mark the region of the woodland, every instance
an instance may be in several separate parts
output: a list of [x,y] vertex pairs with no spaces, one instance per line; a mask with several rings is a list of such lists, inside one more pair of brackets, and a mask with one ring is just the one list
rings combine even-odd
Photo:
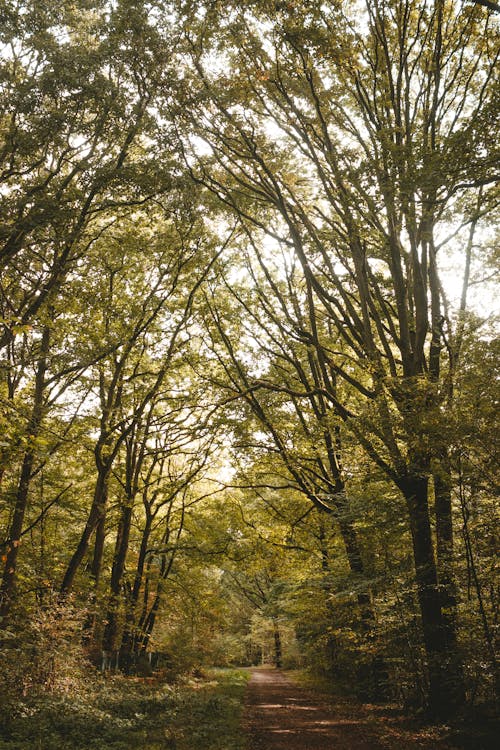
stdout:
[[499,18],[494,4],[459,0],[247,0],[0,0],[0,403],[0,600],[1,724],[6,737],[44,706],[78,700],[119,680],[129,685],[158,669],[169,685],[205,669],[268,664],[307,671],[365,702],[386,701],[438,721],[492,714],[498,683],[497,519],[498,515],[498,222],[500,162]]

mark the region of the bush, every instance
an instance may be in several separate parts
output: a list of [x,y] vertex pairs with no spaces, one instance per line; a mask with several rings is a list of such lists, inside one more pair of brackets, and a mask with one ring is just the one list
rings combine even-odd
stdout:
[[4,702],[38,695],[42,693],[54,695],[68,695],[78,693],[82,686],[83,679],[88,677],[91,671],[91,667],[84,654],[81,643],[82,626],[85,612],[76,610],[69,602],[61,603],[54,594],[49,604],[29,613],[19,613],[18,621],[14,620],[10,630],[3,630],[0,653],[3,669],[3,678],[0,690],[0,699]]

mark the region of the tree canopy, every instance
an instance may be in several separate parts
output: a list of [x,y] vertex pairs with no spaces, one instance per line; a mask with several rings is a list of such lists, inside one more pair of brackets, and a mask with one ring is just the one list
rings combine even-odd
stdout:
[[493,581],[495,566],[497,349],[495,335],[499,187],[499,30],[496,4],[433,0],[230,2],[21,0],[2,4],[0,102],[1,205],[0,358],[1,373],[0,512],[2,523],[1,649],[21,690],[25,666],[9,661],[14,648],[22,650],[39,613],[76,617],[78,649],[103,670],[137,671],[148,653],[161,651],[168,668],[181,670],[200,662],[303,664],[346,686],[355,678],[361,698],[394,698],[442,717],[455,715],[466,702],[490,699],[498,680],[495,646],[498,600]]

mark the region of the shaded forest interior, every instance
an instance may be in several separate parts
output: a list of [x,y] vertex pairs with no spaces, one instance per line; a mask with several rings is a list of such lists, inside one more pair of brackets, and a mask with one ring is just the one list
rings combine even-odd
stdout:
[[386,701],[438,721],[492,715],[497,688],[498,348],[499,18],[495,4],[442,0],[187,2],[172,0],[9,0],[0,4],[0,203],[0,519],[1,523],[0,654],[3,675],[1,711],[20,711],[45,696],[79,694],[91,670],[137,678],[159,671],[170,683],[193,670],[272,663],[279,667],[305,670],[365,702]]

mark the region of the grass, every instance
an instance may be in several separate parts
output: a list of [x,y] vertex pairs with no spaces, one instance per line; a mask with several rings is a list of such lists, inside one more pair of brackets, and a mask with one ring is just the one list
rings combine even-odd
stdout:
[[239,727],[247,676],[247,672],[235,670],[212,670],[202,678],[187,680],[176,686],[158,683],[147,683],[119,678],[113,678],[89,685],[89,692],[75,696],[59,698],[45,696],[11,706],[9,713],[2,712],[0,728],[0,750],[99,750],[231,750],[243,750],[245,744]]
[[184,700],[180,702],[174,728],[178,733],[176,750],[243,750],[244,744],[240,727],[241,713],[248,673],[244,671],[228,670],[212,670],[209,680],[183,689]]

